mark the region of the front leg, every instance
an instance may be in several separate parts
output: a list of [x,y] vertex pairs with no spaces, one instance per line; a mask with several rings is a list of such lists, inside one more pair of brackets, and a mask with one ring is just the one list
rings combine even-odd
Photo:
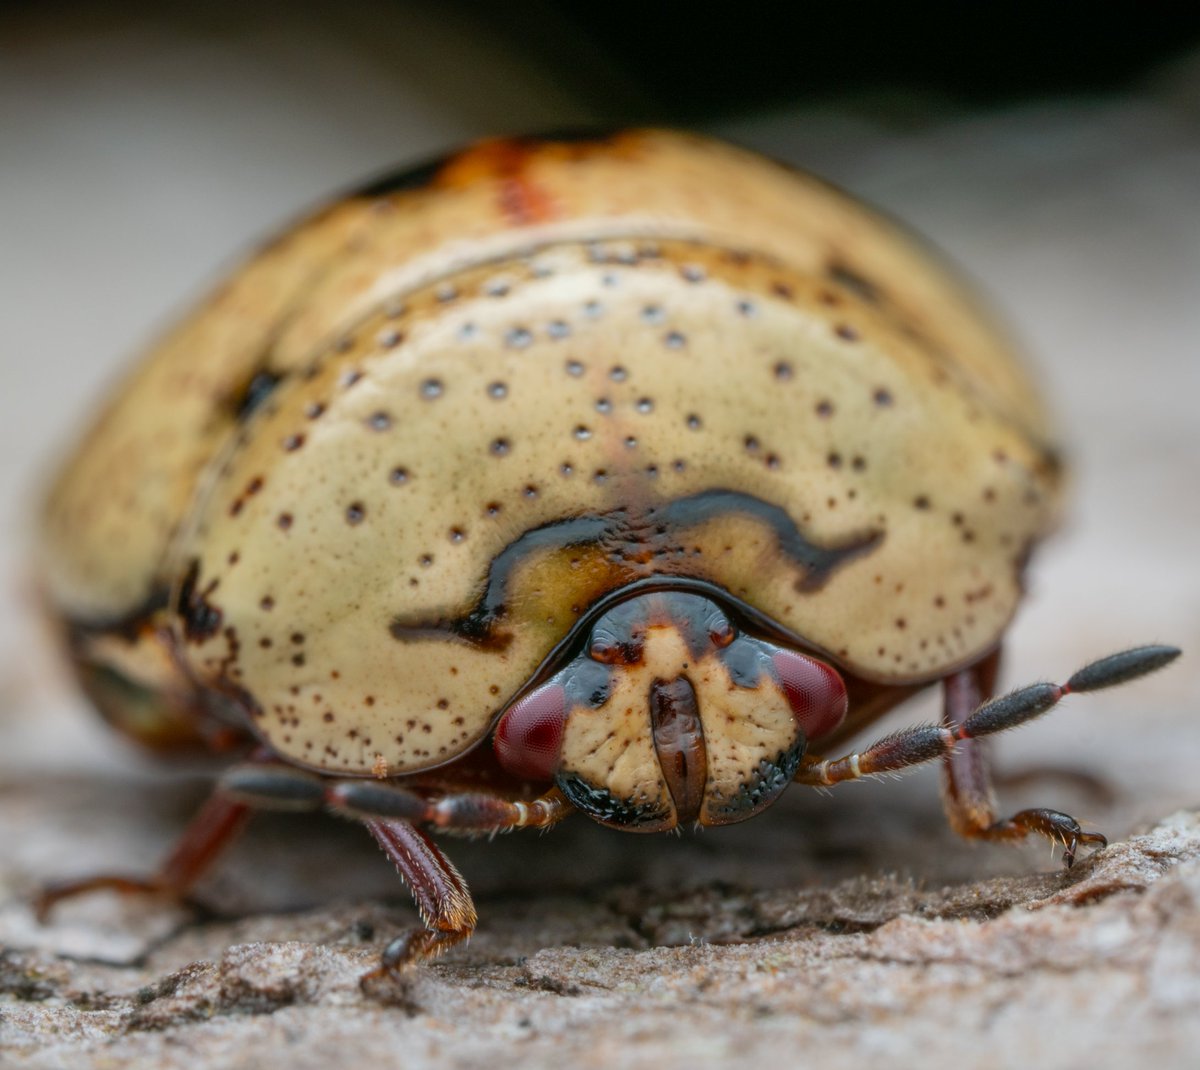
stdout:
[[394,865],[409,888],[425,928],[412,931],[394,940],[384,949],[379,967],[362,977],[363,983],[380,976],[393,975],[416,963],[430,960],[451,947],[469,939],[477,923],[477,912],[466,883],[456,868],[424,832],[406,822],[382,819],[364,820],[365,826]]
[[487,834],[527,827],[546,828],[565,817],[573,809],[556,787],[529,801],[512,800],[491,791],[465,791],[429,796],[389,782],[364,779],[330,780],[283,763],[237,766],[222,778],[219,790],[228,798],[259,808],[287,809],[324,807],[342,816],[360,820],[395,866],[409,888],[425,927],[408,933],[391,942],[383,951],[379,967],[363,977],[364,983],[381,976],[401,974],[406,968],[432,959],[472,936],[477,920],[477,912],[464,879],[423,828],[472,834]]

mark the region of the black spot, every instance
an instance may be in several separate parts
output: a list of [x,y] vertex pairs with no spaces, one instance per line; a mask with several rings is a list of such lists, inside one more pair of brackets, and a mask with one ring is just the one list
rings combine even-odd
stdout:
[[180,588],[176,610],[183,623],[185,637],[191,642],[200,643],[210,638],[218,632],[222,621],[222,610],[208,601],[215,589],[217,580],[212,581],[203,592],[197,590],[201,562],[197,559],[192,562]]
[[256,372],[235,399],[233,405],[234,414],[237,420],[244,421],[257,410],[280,382],[282,377],[268,370],[263,369]]

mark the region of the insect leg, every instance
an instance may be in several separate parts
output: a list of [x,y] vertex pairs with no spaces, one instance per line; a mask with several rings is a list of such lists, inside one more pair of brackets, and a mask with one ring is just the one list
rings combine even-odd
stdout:
[[477,920],[477,913],[464,879],[427,834],[404,821],[371,818],[363,823],[395,866],[410,890],[425,927],[408,933],[394,940],[384,949],[379,967],[362,978],[363,984],[377,977],[397,974],[408,966],[431,959],[472,936]]
[[[983,740],[975,737],[964,737],[943,758],[943,803],[951,827],[964,838],[1000,841],[1019,840],[1034,832],[1064,846],[1064,861],[1070,867],[1081,844],[1107,845],[1106,837],[1098,833],[1084,833],[1075,818],[1062,812],[1046,809],[1023,810],[1004,820],[999,820]],[[945,679],[943,687],[943,725],[957,735],[976,709],[992,695],[999,657],[998,653]]]
[[425,926],[396,939],[384,949],[379,967],[362,977],[364,984],[382,976],[399,974],[407,967],[433,958],[471,935],[477,921],[476,911],[463,877],[419,825],[447,831],[486,833],[525,827],[546,827],[557,822],[573,809],[556,787],[529,801],[514,801],[486,791],[456,792],[430,797],[396,784],[366,779],[331,780],[281,763],[273,765],[236,767],[222,778],[222,791],[259,807],[291,810],[326,808],[340,815],[361,821],[395,865],[410,890]]
[[[960,835],[967,837],[980,834],[980,830],[990,827],[996,820],[995,799],[985,743],[977,739],[965,739],[943,756],[943,804],[951,827]],[[956,732],[976,708],[992,696],[999,662],[998,650],[983,660],[946,678],[943,682],[943,726]]]
[[451,832],[488,833],[513,830],[519,828],[545,828],[557,823],[574,809],[557,788],[552,788],[540,796],[528,801],[511,800],[487,791],[454,792],[430,799],[404,788],[376,781],[358,780],[342,780],[334,783],[326,792],[326,804],[337,813],[363,819],[382,817],[406,820]]
[[250,813],[249,806],[225,796],[218,791],[210,796],[190,823],[155,875],[145,878],[113,874],[99,874],[77,880],[55,883],[43,889],[34,901],[33,908],[38,921],[45,921],[55,905],[65,899],[98,890],[110,890],[121,894],[154,893],[183,897],[205,873],[219,854],[241,831]]
[[397,820],[453,832],[488,833],[524,828],[544,828],[556,823],[574,809],[556,787],[529,801],[512,800],[490,791],[458,791],[439,795],[422,793],[395,783],[363,778],[335,780],[282,763],[241,765],[229,770],[219,782],[223,794],[259,809],[286,810],[311,810],[326,808],[339,815],[360,820],[382,819]]
[[450,947],[469,938],[478,919],[468,889],[454,866],[416,823],[446,831],[493,832],[525,827],[547,827],[562,819],[573,808],[556,788],[528,802],[510,800],[488,792],[456,792],[429,799],[405,788],[371,780],[344,780],[333,783],[325,792],[325,805],[344,816],[360,818],[397,868],[410,889],[425,926],[396,939],[385,948],[379,967],[362,978],[364,983],[381,976],[396,975],[409,966],[435,957]]
[[969,751],[964,759],[951,759],[958,749],[988,735],[1016,727],[1048,711],[1069,693],[1095,690],[1126,682],[1165,666],[1179,655],[1179,649],[1163,646],[1146,646],[1118,653],[1084,666],[1063,685],[1035,684],[985,702],[966,713],[966,709],[987,691],[987,663],[976,675],[954,682],[947,690],[947,717],[942,725],[915,726],[882,739],[861,751],[831,760],[806,755],[795,780],[814,786],[825,786],[882,773],[898,771],[939,757],[959,762],[948,775],[955,778],[960,800],[948,803],[956,808],[950,817],[957,830],[969,836],[1001,840],[1017,839],[1034,832],[1064,844],[1066,864],[1072,864],[1079,843],[1106,843],[1100,834],[1083,833],[1075,819],[1056,811],[1040,809],[1022,811],[1007,820],[995,821],[990,794],[990,787],[978,753]]

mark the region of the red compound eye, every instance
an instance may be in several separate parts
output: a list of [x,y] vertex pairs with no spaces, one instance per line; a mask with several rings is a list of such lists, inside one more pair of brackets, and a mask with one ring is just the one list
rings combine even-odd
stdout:
[[840,725],[847,713],[847,698],[845,686],[839,674],[825,663],[790,650],[776,650],[772,656],[773,663],[797,721],[810,741],[830,732]]
[[501,765],[514,776],[531,780],[552,780],[559,766],[566,707],[565,689],[560,684],[551,682],[533,691],[514,704],[503,716],[495,730],[494,748]]

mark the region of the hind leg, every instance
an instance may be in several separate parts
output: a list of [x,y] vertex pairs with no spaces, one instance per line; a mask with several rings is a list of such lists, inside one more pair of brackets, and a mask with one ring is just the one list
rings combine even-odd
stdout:
[[39,921],[45,921],[56,904],[66,899],[98,890],[108,890],[123,894],[149,893],[183,898],[209,869],[223,849],[237,837],[249,817],[250,807],[217,792],[207,799],[155,874],[142,878],[117,874],[96,874],[84,878],[54,883],[44,888],[34,901],[34,911]]

